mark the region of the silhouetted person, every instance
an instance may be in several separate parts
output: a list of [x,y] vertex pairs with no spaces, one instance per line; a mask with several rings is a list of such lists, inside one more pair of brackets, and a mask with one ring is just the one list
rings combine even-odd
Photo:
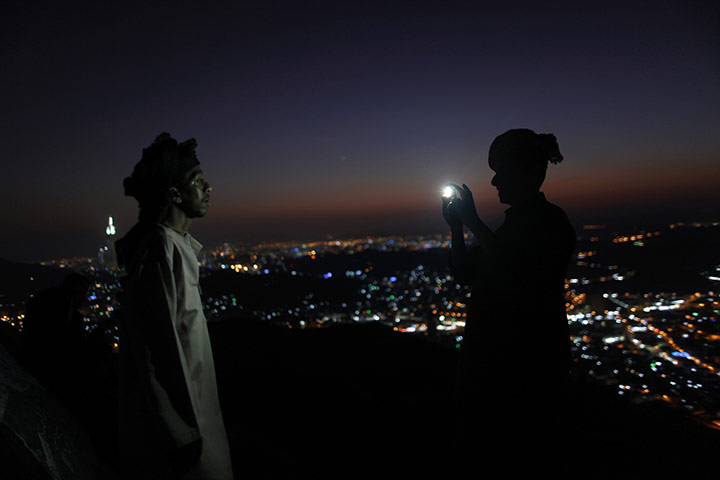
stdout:
[[37,293],[28,302],[23,332],[24,342],[23,363],[26,369],[49,391],[56,396],[81,424],[94,442],[98,454],[109,461],[114,454],[116,424],[114,420],[117,400],[114,387],[115,379],[108,345],[97,338],[102,332],[101,328],[91,333],[87,331],[84,317],[80,310],[87,305],[90,280],[82,274],[72,273],[65,277],[60,286],[48,288]]
[[122,280],[121,315],[120,456],[131,478],[232,479],[232,471],[228,442],[219,403],[212,351],[199,290],[198,253],[202,246],[187,232],[193,219],[204,216],[208,212],[211,187],[204,177],[195,153],[196,143],[194,138],[180,144],[164,132],[143,153],[131,176],[124,180],[125,193],[136,198],[140,209],[138,222],[125,237],[116,243],[119,265],[126,269],[127,276]]
[[81,376],[86,366],[83,361],[86,350],[86,332],[84,318],[79,309],[86,302],[90,283],[89,279],[78,273],[73,273],[66,276],[60,285],[42,290],[28,300],[26,315],[23,326],[23,332],[25,367],[42,385],[72,409],[78,400],[85,384]]
[[[536,474],[557,472],[563,465],[566,418],[567,383],[570,366],[570,343],[564,299],[564,286],[567,269],[576,241],[575,233],[564,212],[558,207],[548,202],[540,189],[544,181],[548,163],[559,163],[562,159],[554,134],[537,134],[528,129],[515,129],[498,136],[489,149],[489,165],[495,173],[491,183],[497,188],[500,202],[510,205],[503,224],[493,233],[478,217],[470,188],[453,185],[454,196],[443,198],[443,214],[452,231],[451,270],[458,283],[472,286],[470,309],[462,343],[458,387],[460,439],[466,449],[465,461],[476,472],[483,467]],[[477,244],[467,248],[464,237],[464,226],[473,233]]]

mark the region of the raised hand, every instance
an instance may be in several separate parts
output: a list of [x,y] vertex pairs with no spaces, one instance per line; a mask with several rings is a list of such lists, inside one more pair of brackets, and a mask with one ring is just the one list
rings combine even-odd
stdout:
[[455,194],[448,196],[444,194],[441,197],[443,202],[442,209],[442,213],[445,220],[452,230],[456,231],[458,230],[462,231],[463,225],[462,220],[453,207],[453,203],[457,200],[457,195]]
[[464,183],[462,188],[454,184],[448,185],[455,191],[455,195],[451,200],[448,209],[459,218],[462,223],[472,229],[480,220],[476,209],[472,192]]

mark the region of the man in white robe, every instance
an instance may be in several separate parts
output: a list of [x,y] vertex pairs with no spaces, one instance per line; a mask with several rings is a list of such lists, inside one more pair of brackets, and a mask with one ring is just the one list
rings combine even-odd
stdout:
[[195,154],[196,142],[192,139],[179,144],[167,134],[162,134],[143,153],[143,157],[124,183],[126,194],[137,198],[140,209],[139,221],[124,238],[117,242],[118,262],[127,272],[122,282],[121,309],[121,364],[119,457],[124,470],[133,478],[229,480],[233,478],[229,447],[219,403],[212,351],[200,295],[197,255],[201,246],[188,232],[192,219],[204,216],[208,212],[211,187],[204,178]]

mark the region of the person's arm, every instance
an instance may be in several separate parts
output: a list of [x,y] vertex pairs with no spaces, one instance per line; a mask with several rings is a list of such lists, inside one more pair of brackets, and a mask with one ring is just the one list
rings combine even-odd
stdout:
[[460,218],[457,214],[451,207],[453,199],[448,197],[442,197],[443,206],[442,207],[442,213],[444,218],[451,230],[451,254],[450,259],[451,267],[456,267],[463,264],[466,250],[464,235],[464,226]]
[[472,192],[464,183],[461,189],[456,185],[452,185],[457,194],[456,198],[451,202],[450,209],[454,211],[463,223],[472,233],[476,240],[478,246],[487,254],[494,238],[494,234],[486,224],[482,221],[477,213]]
[[[443,197],[443,215],[451,230],[451,241],[450,268],[456,282],[462,285],[468,285],[472,283],[477,270],[477,265],[482,255],[488,251],[493,234],[489,229],[479,218],[476,212],[472,198],[472,194],[466,186],[462,189],[456,185],[451,185],[456,191],[454,198]],[[465,239],[465,225],[472,232],[476,239],[478,246],[474,248],[468,248]]]
[[451,229],[451,241],[450,264],[451,269],[454,273],[461,271],[463,266],[467,265],[467,253],[468,249],[464,237],[464,228],[460,227],[459,229]]

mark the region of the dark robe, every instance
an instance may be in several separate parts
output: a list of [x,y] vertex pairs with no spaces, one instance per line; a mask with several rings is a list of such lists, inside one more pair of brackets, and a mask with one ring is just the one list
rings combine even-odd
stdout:
[[458,423],[462,442],[469,449],[497,466],[513,469],[520,457],[537,465],[544,462],[551,466],[560,461],[556,455],[563,447],[554,444],[565,427],[566,386],[570,367],[570,343],[564,296],[564,288],[568,265],[575,247],[576,235],[565,213],[558,207],[548,202],[542,193],[538,193],[530,202],[508,208],[504,222],[498,229],[487,253],[475,246],[469,250],[467,264],[452,269],[457,283],[473,285],[470,308],[462,343],[458,383],[459,416]]

